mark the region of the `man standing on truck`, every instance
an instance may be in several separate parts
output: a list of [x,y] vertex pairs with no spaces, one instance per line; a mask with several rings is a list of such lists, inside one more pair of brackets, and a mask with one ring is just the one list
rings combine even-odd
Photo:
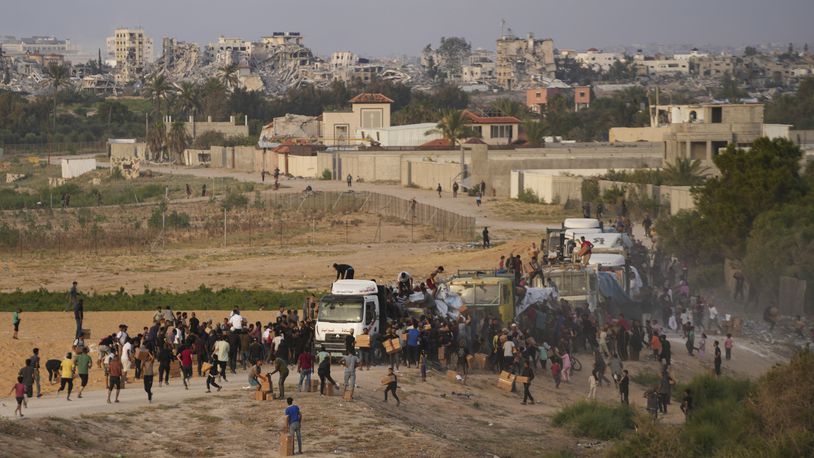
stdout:
[[336,280],[343,279],[354,279],[354,270],[352,266],[345,264],[340,264],[334,263],[332,267],[336,270],[337,274]]
[[579,253],[580,258],[581,256],[582,264],[586,266],[588,265],[591,257],[593,246],[591,242],[586,240],[584,236],[580,236],[581,243],[581,247]]

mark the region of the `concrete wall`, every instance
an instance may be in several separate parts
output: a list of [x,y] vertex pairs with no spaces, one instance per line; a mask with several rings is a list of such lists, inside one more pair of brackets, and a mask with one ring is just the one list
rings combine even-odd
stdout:
[[61,159],[61,176],[65,179],[75,178],[96,169],[96,158],[91,158],[89,159]]
[[237,170],[250,172],[254,171],[255,155],[256,148],[252,146],[237,146],[226,149],[231,150],[233,157],[233,168]]
[[321,171],[318,172],[318,156],[302,156],[288,155],[288,173],[296,177],[316,178],[321,175]]
[[691,187],[687,186],[659,186],[647,184],[636,184],[603,180],[599,180],[599,188],[601,194],[610,188],[624,189],[626,198],[636,195],[658,200],[662,206],[669,206],[671,216],[682,210],[692,210],[696,207],[690,191]]
[[460,165],[451,163],[443,163],[424,161],[406,161],[402,168],[401,181],[402,186],[414,186],[426,189],[435,189],[440,182],[444,192],[451,192],[452,184],[460,172]]
[[[359,177],[366,181],[373,182],[380,181],[399,182],[401,178],[400,170],[402,158],[400,154],[392,154],[372,153],[370,154],[348,154],[342,155],[341,166],[342,176],[352,175],[355,179]],[[321,174],[323,169],[318,172]]]
[[581,200],[581,189],[584,178],[580,176],[560,176],[531,170],[521,171],[512,171],[510,180],[511,184],[510,197],[517,198],[522,191],[529,190],[533,191],[542,202],[564,204],[569,200]]
[[236,121],[233,115],[228,122],[215,122],[211,121],[211,117],[205,122],[190,121],[185,123],[185,127],[187,134],[191,136],[193,139],[202,134],[210,131],[222,133],[225,137],[242,136],[249,136],[249,128],[247,123],[240,125],[236,125]]
[[109,145],[110,157],[111,161],[115,159],[131,159],[136,158],[143,159],[146,157],[147,147],[146,143],[111,143]]
[[[211,157],[210,150],[192,149],[186,149],[183,154],[184,160],[184,165],[191,166],[195,166],[210,165],[211,162]],[[208,161],[207,158],[210,158]]]
[[609,142],[614,143],[621,142],[626,143],[630,143],[643,141],[648,142],[660,142],[664,140],[664,134],[669,131],[669,127],[641,127],[637,128],[617,127],[609,129]]

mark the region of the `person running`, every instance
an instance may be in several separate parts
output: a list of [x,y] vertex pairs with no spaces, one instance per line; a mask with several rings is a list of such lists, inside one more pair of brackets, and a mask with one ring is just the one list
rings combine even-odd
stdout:
[[182,377],[183,383],[186,390],[190,389],[189,388],[188,383],[192,376],[192,350],[188,346],[184,346],[180,353],[178,354],[177,358],[181,365]]
[[317,372],[320,379],[320,392],[321,396],[324,395],[324,388],[326,379],[338,390],[338,385],[332,378],[330,372],[331,363],[330,356],[325,349],[324,346],[320,346],[320,351],[317,355],[317,360],[318,368]]
[[217,378],[219,374],[219,367],[221,367],[219,363],[218,357],[215,353],[212,357],[212,362],[207,374],[206,389],[207,387],[206,393],[211,393],[211,386],[217,387],[217,391],[221,391],[222,387],[216,383]]
[[17,404],[14,414],[23,417],[22,410],[23,403],[25,402],[25,391],[26,389],[23,383],[23,377],[18,375],[17,381],[12,387],[9,394],[14,394]]
[[273,374],[279,373],[278,377],[279,395],[279,399],[285,398],[285,390],[284,383],[289,373],[288,365],[287,361],[280,356],[278,356],[274,361],[274,371],[267,374],[270,381]]
[[229,358],[230,345],[226,340],[225,336],[221,335],[214,346],[214,355],[218,357],[212,359],[216,362],[212,363],[218,365],[218,374],[223,381],[228,382],[226,375],[226,368]]
[[289,397],[286,400],[288,406],[284,412],[287,418],[287,422],[289,429],[289,436],[296,436],[298,444],[298,453],[302,455],[302,445],[301,430],[302,414],[299,407],[293,403],[293,398]]
[[170,366],[172,359],[172,350],[170,342],[165,342],[159,349],[157,359],[159,364],[158,368],[159,384],[159,388],[164,384],[169,385],[169,380]]
[[115,402],[119,403],[119,396],[122,384],[122,377],[124,373],[121,359],[116,357],[115,352],[113,352],[113,355],[108,364],[108,371],[109,377],[107,399],[107,403],[111,403],[111,394],[115,386],[116,391]]
[[57,395],[64,390],[67,384],[67,400],[71,401],[70,397],[73,387],[73,379],[75,371],[75,366],[72,358],[72,354],[69,352],[64,360],[60,364],[60,387],[57,392]]
[[522,371],[522,376],[527,378],[527,382],[523,383],[524,393],[524,397],[522,402],[523,406],[527,404],[527,399],[532,404],[536,403],[529,391],[530,385],[535,376],[534,372],[530,366],[528,359],[524,363],[524,367]]
[[82,394],[88,382],[90,368],[93,366],[93,361],[90,355],[87,347],[83,347],[81,353],[77,355],[76,360],[75,358],[76,371],[80,379],[80,389],[77,397],[82,399]]
[[388,402],[388,392],[392,394],[393,398],[397,401],[397,408],[400,404],[400,401],[396,393],[397,387],[397,377],[392,368],[388,368],[387,378],[389,376],[389,381],[386,386],[384,394],[384,398],[383,402]]
[[621,379],[618,384],[622,404],[629,405],[629,375],[628,370],[623,370],[622,374],[623,374]]
[[437,184],[436,190],[438,194],[439,198],[442,197],[442,187],[440,183]]
[[554,359],[553,361],[552,359],[551,372],[555,383],[555,387],[558,389],[560,385],[561,381],[561,368],[558,360]]
[[152,352],[148,349],[145,349],[142,358],[142,378],[145,392],[147,393],[148,398],[148,402],[152,402],[153,393],[152,392],[152,388],[154,376],[154,366],[155,358]]
[[588,391],[587,400],[596,400],[597,378],[596,374],[593,372],[589,375],[588,382]]
[[22,309],[18,308],[13,312],[12,317],[12,323],[14,331],[13,334],[13,339],[18,340],[18,338],[19,326],[21,321],[20,317],[20,313],[22,313]]

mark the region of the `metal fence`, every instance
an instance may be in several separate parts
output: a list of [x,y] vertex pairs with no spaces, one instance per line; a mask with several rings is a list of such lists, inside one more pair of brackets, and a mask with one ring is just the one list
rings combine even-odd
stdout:
[[430,226],[439,234],[442,240],[453,239],[471,240],[475,234],[475,217],[466,216],[409,199],[372,192],[320,192],[304,194],[275,194],[270,196],[268,203],[273,208],[285,211],[298,211],[308,213],[338,213],[365,212],[398,219],[407,224]]

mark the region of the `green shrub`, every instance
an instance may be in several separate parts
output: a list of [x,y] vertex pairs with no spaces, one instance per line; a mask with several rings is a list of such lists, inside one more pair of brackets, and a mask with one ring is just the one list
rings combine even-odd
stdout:
[[588,401],[581,401],[564,408],[553,417],[552,424],[559,427],[567,427],[574,435],[583,436],[604,440],[619,438],[624,432],[635,428],[634,413],[630,406],[618,405],[609,405],[601,403]]
[[242,193],[230,190],[223,199],[222,204],[223,208],[227,210],[231,210],[235,208],[245,208],[248,204],[248,198]]
[[522,202],[528,203],[532,203],[536,204],[541,203],[539,198],[534,190],[530,188],[525,188],[527,189],[521,191],[518,195],[518,200]]
[[634,382],[644,387],[651,388],[659,384],[661,380],[660,376],[654,372],[648,371],[643,371],[645,372],[640,372],[633,375],[629,378]]
[[615,204],[625,197],[625,189],[614,185],[609,188],[605,190],[602,196],[602,200],[607,204]]
[[[256,310],[262,307],[266,309],[282,306],[289,308],[300,308],[305,298],[313,294],[306,291],[282,292],[227,288],[215,291],[201,284],[198,289],[179,293],[146,288],[141,294],[130,294],[122,288],[114,293],[98,294],[94,293],[85,297],[85,308],[90,311],[143,310],[154,310],[158,306],[171,305],[173,309],[182,310],[203,309],[201,310],[230,309],[239,304],[241,309]],[[10,312],[20,307],[25,311],[61,311],[65,309],[67,302],[65,291],[53,292],[43,289],[34,291],[17,291],[9,293],[0,293],[0,311]]]
[[583,202],[595,202],[599,200],[600,194],[598,180],[594,178],[584,179],[581,186],[581,196]]
[[325,168],[322,173],[321,177],[319,178],[322,180],[331,180],[332,178],[332,173],[330,169],[326,168]]

